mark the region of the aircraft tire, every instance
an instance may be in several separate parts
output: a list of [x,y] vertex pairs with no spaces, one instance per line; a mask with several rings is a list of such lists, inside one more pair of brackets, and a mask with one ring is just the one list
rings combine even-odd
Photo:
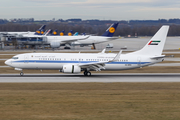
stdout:
[[87,76],[91,76],[91,72],[88,71],[87,74]]
[[20,76],[23,76],[25,74],[22,72],[21,71]]

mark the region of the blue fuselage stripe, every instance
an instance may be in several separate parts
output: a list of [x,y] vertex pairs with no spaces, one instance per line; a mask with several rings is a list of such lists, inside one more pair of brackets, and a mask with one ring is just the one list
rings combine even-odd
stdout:
[[[58,61],[44,60],[21,60],[19,61],[13,61],[15,64],[15,62],[20,63],[95,63],[100,61]],[[108,62],[110,63],[105,63],[108,64],[147,64],[151,62]]]

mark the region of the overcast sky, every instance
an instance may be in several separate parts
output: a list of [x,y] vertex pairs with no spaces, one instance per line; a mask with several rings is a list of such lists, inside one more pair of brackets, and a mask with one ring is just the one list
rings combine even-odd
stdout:
[[34,18],[37,20],[42,20],[44,19],[49,20],[53,18],[60,19],[80,18],[84,20],[89,19],[113,20],[154,20],[161,19],[180,18],[180,0],[0,0],[0,19],[23,18]]

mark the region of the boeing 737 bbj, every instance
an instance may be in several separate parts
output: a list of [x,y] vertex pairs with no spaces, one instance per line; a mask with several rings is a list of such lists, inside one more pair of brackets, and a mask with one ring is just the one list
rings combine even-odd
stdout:
[[142,49],[134,52],[125,54],[121,54],[122,50],[117,54],[109,53],[105,53],[105,49],[100,53],[33,53],[21,54],[17,55],[6,61],[5,60],[5,64],[9,66],[21,71],[20,75],[23,75],[23,69],[38,69],[42,70],[47,69],[56,69],[62,72],[74,74],[75,73],[81,73],[81,71],[84,71],[84,75],[86,76],[90,76],[91,74],[90,70],[91,71],[112,70],[122,70],[138,68],[151,65],[160,62],[164,60],[164,55],[162,55],[163,48],[166,40],[167,35],[169,28],[169,26],[162,26],[160,29],[151,39]]

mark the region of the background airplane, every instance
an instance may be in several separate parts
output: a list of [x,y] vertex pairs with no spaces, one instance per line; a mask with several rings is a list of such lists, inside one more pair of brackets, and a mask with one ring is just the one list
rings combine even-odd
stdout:
[[109,41],[118,39],[118,37],[113,37],[114,34],[116,30],[119,23],[113,23],[105,32],[102,36],[91,36],[87,39],[86,40],[76,41],[72,43],[71,42],[71,46],[75,46],[80,45],[81,47],[91,45],[93,45],[93,48],[96,49],[95,46],[95,44],[97,44]]
[[121,54],[122,52],[121,50],[118,54],[110,53],[105,53],[105,49],[100,53],[31,53],[21,54],[17,55],[12,58],[5,61],[5,64],[9,66],[21,71],[20,75],[23,75],[23,69],[38,69],[42,70],[47,69],[56,69],[62,72],[67,73],[81,73],[81,71],[84,71],[84,75],[86,76],[90,76],[91,74],[90,70],[91,71],[112,70],[122,70],[138,68],[151,65],[160,62],[164,60],[165,55],[162,55],[162,53],[166,39],[169,28],[169,26],[162,26],[160,29],[150,40],[142,49],[137,51],[125,54]]
[[38,30],[35,31],[37,32],[29,32],[31,31],[23,32],[0,32],[0,34],[5,34],[16,35],[20,35],[18,36],[23,35],[40,35],[44,34],[45,29],[46,25],[42,25]]

